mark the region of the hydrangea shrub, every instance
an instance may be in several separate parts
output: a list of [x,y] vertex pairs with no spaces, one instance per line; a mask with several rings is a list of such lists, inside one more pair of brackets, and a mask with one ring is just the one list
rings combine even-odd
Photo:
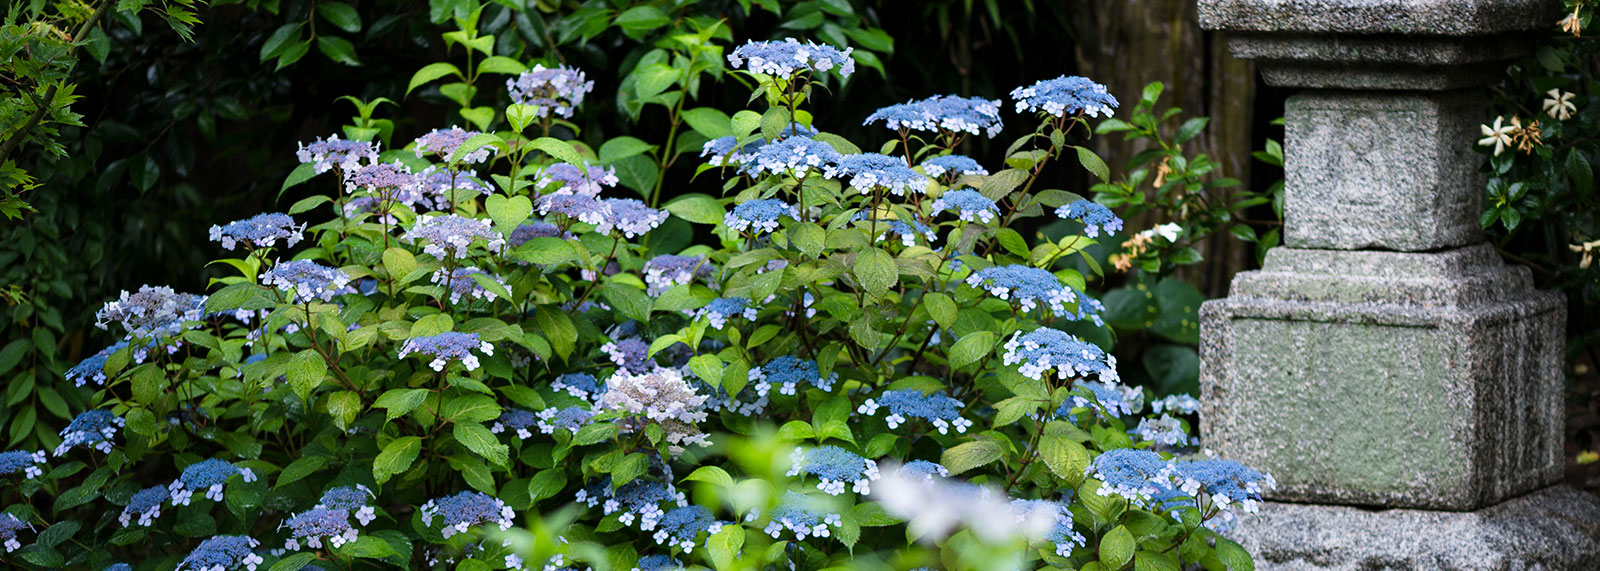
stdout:
[[[1090,79],[1064,76],[1014,90],[1015,122],[1029,125],[1002,168],[953,154],[964,137],[999,135],[1002,101],[934,95],[863,117],[891,130],[874,152],[814,127],[804,105],[829,81],[845,79],[856,68],[849,50],[787,40],[745,43],[724,56],[765,106],[706,118],[699,183],[722,192],[687,194],[659,207],[618,190],[615,169],[585,143],[549,137],[553,120],[570,116],[594,88],[580,69],[536,66],[505,84],[513,104],[474,131],[447,125],[396,149],[331,137],[303,145],[299,156],[329,193],[210,231],[231,274],[204,296],[150,285],[106,303],[99,323],[120,340],[75,368],[70,378],[94,394],[52,453],[21,449],[0,454],[8,505],[0,520],[7,564],[49,567],[290,571],[315,568],[594,569],[820,569],[841,566],[960,569],[1250,569],[1251,561],[1225,534],[1274,484],[1270,475],[1201,453],[1190,433],[1194,399],[1175,396],[1146,405],[1144,391],[1121,384],[1114,356],[1071,332],[1100,326],[1102,306],[1067,260],[1123,224],[1107,207],[1035,183],[1045,165],[1068,156],[1104,180],[1105,165],[1073,140],[1089,134],[1086,117],[1112,114],[1118,101]],[[1007,226],[1040,215],[1076,220],[1084,231],[1057,241],[1030,240]],[[664,235],[674,217],[710,237],[697,243]]]

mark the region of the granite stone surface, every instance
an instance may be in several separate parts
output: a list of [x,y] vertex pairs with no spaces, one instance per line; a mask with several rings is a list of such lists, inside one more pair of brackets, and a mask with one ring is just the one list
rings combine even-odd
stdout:
[[1478,168],[1483,159],[1471,149],[1482,111],[1482,94],[1467,91],[1370,93],[1314,92],[1291,97],[1286,105],[1285,173],[1285,244],[1293,247],[1348,250],[1365,249],[1425,251],[1469,244],[1480,240],[1479,217],[1483,209],[1484,179]]
[[1560,18],[1561,0],[1198,0],[1199,21],[1203,28],[1233,32],[1283,32],[1332,34],[1438,36],[1469,37],[1546,28]]
[[1600,503],[1593,495],[1564,486],[1547,488],[1473,512],[1444,512],[1401,509],[1373,510],[1341,506],[1265,503],[1259,516],[1242,516],[1239,528],[1228,535],[1239,542],[1256,558],[1256,569],[1264,571],[1323,571],[1408,570],[1449,571],[1556,570],[1588,571],[1600,569]]

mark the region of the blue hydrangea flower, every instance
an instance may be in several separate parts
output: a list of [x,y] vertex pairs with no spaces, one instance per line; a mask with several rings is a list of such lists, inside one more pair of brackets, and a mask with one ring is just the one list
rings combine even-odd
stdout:
[[0,475],[23,474],[26,480],[43,475],[42,467],[46,459],[44,451],[40,450],[35,452],[19,451],[9,451],[0,453]]
[[576,406],[570,406],[562,408],[548,408],[540,411],[537,416],[537,426],[542,434],[552,434],[560,428],[575,433],[587,424],[594,414],[591,410]]
[[1116,98],[1109,94],[1105,86],[1080,76],[1063,76],[1053,79],[1039,81],[1031,86],[1015,88],[1010,95],[1016,102],[1016,112],[1021,113],[1035,110],[1058,118],[1070,114],[1082,113],[1090,117],[1104,115],[1109,117],[1118,105]]
[[464,491],[455,495],[447,496],[428,501],[419,510],[424,524],[431,526],[434,518],[441,518],[443,526],[442,533],[443,537],[448,538],[457,533],[466,532],[471,526],[486,523],[495,523],[503,530],[509,529],[513,523],[514,515],[513,510],[502,501],[481,492]]
[[507,89],[513,101],[519,104],[535,106],[534,114],[539,117],[550,117],[552,112],[564,118],[571,118],[575,113],[575,109],[594,88],[594,82],[586,80],[585,73],[575,68],[563,65],[553,68],[547,68],[537,63],[533,68],[507,81]]
[[610,360],[622,370],[637,374],[646,372],[653,368],[653,364],[648,357],[650,344],[639,338],[634,337],[606,343],[600,349],[609,356]]
[[342,510],[350,513],[355,516],[363,527],[377,518],[375,508],[368,505],[368,500],[376,496],[363,485],[356,485],[331,488],[324,493],[315,507],[333,510]]
[[[1045,270],[1022,265],[993,266],[976,271],[967,277],[966,284],[984,290],[1001,299],[1015,302],[1022,311],[1030,311],[1042,304],[1048,306],[1055,315],[1071,317],[1078,319],[1088,317],[1101,324],[1099,313],[1104,309],[1102,304],[1073,287],[1060,283],[1056,276]],[[1069,304],[1075,307],[1076,311],[1068,311]]]
[[115,563],[103,569],[102,571],[134,571],[133,567],[127,563],[119,562],[120,563]]
[[948,469],[940,464],[923,460],[912,460],[899,467],[895,472],[900,476],[920,480],[931,480],[935,478],[945,478],[949,476]]
[[1073,529],[1073,518],[1065,503],[1056,501],[1015,499],[1007,505],[1020,521],[1042,514],[1049,518],[1051,524],[1043,539],[1054,545],[1056,554],[1061,557],[1069,557],[1074,546],[1086,546],[1086,538]]
[[636,479],[612,491],[609,476],[595,481],[578,492],[575,499],[591,507],[600,505],[605,515],[619,512],[620,524],[632,526],[637,520],[641,530],[648,531],[654,530],[665,513],[660,504],[666,503],[680,507],[687,506],[686,496],[671,485],[650,480]]
[[848,185],[864,194],[870,194],[874,188],[885,188],[898,197],[910,192],[925,193],[929,181],[927,177],[908,166],[904,159],[875,153],[863,153],[843,156],[833,166],[824,166],[824,174],[826,178],[849,178]]
[[567,219],[595,226],[595,232],[605,234],[611,231],[615,216],[610,205],[606,202],[591,196],[572,194],[552,194],[540,197],[536,202],[541,216],[547,216],[554,213]]
[[841,51],[831,46],[807,42],[803,44],[792,38],[786,38],[782,41],[751,41],[734,49],[727,57],[732,68],[746,67],[750,72],[788,79],[802,72],[822,73],[837,68],[840,77],[847,77],[855,71],[855,61],[850,57],[853,47]]
[[407,199],[402,202],[409,204],[415,201],[419,180],[417,175],[411,172],[410,168],[396,161],[389,163],[377,163],[360,167],[349,174],[345,181],[346,192],[354,193],[363,190],[383,197],[388,200],[395,200],[403,196]]
[[1107,207],[1087,200],[1080,199],[1069,204],[1063,205],[1056,210],[1056,214],[1061,218],[1077,220],[1085,224],[1085,235],[1090,238],[1097,238],[1102,231],[1109,236],[1123,229],[1123,221],[1119,218]]
[[629,415],[619,421],[623,433],[632,433],[644,430],[649,425],[654,424],[665,432],[663,439],[673,457],[682,453],[687,444],[710,445],[706,433],[699,428],[698,424],[705,421],[708,416],[703,407],[710,396],[700,394],[683,378],[683,374],[675,369],[657,368],[647,373],[635,374],[620,369],[607,379],[607,391],[597,401],[597,410],[621,411]]
[[771,383],[759,377],[758,370],[753,369],[750,373],[750,381],[735,394],[729,394],[724,387],[713,388],[697,380],[696,388],[710,395],[706,403],[706,408],[711,411],[726,411],[745,416],[755,416],[764,412],[770,403]]
[[1141,506],[1169,483],[1175,468],[1174,464],[1153,451],[1129,449],[1114,449],[1105,452],[1095,458],[1086,471],[1087,475],[1093,476],[1102,482],[1096,493],[1102,496],[1118,495]]
[[741,171],[752,176],[760,176],[764,173],[775,175],[788,174],[797,178],[805,177],[815,170],[821,171],[836,164],[843,157],[832,146],[805,136],[794,136],[764,145],[755,151],[753,157],[741,167]]
[[111,411],[103,409],[93,409],[80,414],[59,433],[63,440],[54,451],[53,455],[58,457],[63,455],[70,449],[79,445],[90,446],[103,453],[109,453],[113,445],[113,439],[118,429],[126,424],[125,419],[115,416]]
[[256,476],[251,469],[238,467],[226,461],[217,459],[206,459],[186,467],[178,479],[171,483],[167,488],[173,505],[189,505],[193,495],[204,490],[206,498],[216,502],[222,501],[224,484],[234,475],[239,475],[244,482],[255,482]]
[[308,303],[315,300],[331,302],[334,296],[355,291],[348,286],[352,278],[341,270],[324,266],[311,260],[296,260],[278,264],[261,275],[263,284],[291,294],[291,299],[296,303]]
[[960,175],[968,175],[985,176],[991,174],[975,160],[963,155],[952,155],[939,156],[925,160],[920,165],[928,176],[939,178],[950,172],[952,179]]
[[998,217],[999,211],[995,202],[987,198],[977,191],[969,189],[959,189],[945,192],[931,204],[932,212],[936,214],[948,211],[955,212],[960,220],[971,222],[989,223]]
[[891,130],[924,131],[937,131],[937,122],[923,101],[912,100],[905,103],[899,103],[880,108],[866,118],[863,122],[863,127],[881,121]]
[[247,536],[215,536],[202,542],[175,568],[181,570],[185,568],[195,571],[224,571],[242,567],[248,571],[255,571],[256,567],[265,561],[253,551],[260,545],[258,541]]
[[691,553],[700,534],[714,534],[720,532],[724,523],[716,520],[708,509],[700,506],[687,506],[674,509],[665,513],[660,520],[658,528],[653,537],[658,544],[663,544],[682,549],[685,554]]
[[[574,165],[562,162],[550,165],[541,170],[533,186],[542,189],[549,189],[552,194],[565,194],[598,197],[604,188],[615,186],[619,181],[614,168],[588,165],[581,169]],[[560,184],[552,189],[551,185],[556,183]]]
[[[435,129],[426,134],[414,140],[413,149],[417,158],[421,158],[428,153],[435,154],[441,158],[448,159],[463,143],[480,132],[465,130],[457,126],[453,126],[448,129]],[[474,164],[483,162],[487,160],[493,147],[484,145],[453,162],[461,164]]]
[[779,385],[779,394],[796,395],[799,383],[808,383],[823,391],[831,391],[838,378],[837,372],[831,373],[826,379],[821,376],[817,362],[813,360],[800,359],[789,355],[784,355],[774,359],[761,366],[751,369],[747,375],[751,382],[766,382]]
[[447,168],[429,167],[420,174],[417,181],[418,201],[423,207],[438,210],[448,210],[455,204],[467,202],[478,196],[488,194],[493,191],[490,187],[467,172],[453,170]]
[[181,332],[185,321],[198,321],[203,317],[205,296],[174,292],[170,287],[144,285],[134,294],[122,291],[119,300],[108,302],[96,314],[96,325],[103,329],[109,329],[109,323],[116,322],[123,326],[131,338],[145,339],[163,337]]
[[980,134],[985,133],[990,137],[996,136],[1003,126],[999,113],[1000,100],[939,95],[921,100],[914,100],[881,108],[867,118],[863,125],[883,121],[888,128],[894,130]]
[[586,373],[570,373],[559,376],[552,384],[551,389],[557,391],[564,391],[577,398],[592,402],[593,397],[597,397],[606,390],[594,376]]
[[630,571],[677,571],[683,568],[683,564],[670,556],[666,555],[655,554],[640,557],[636,565]]
[[730,229],[740,232],[749,231],[755,235],[776,230],[779,226],[779,220],[784,217],[799,219],[799,212],[795,207],[781,200],[773,199],[756,199],[737,205],[732,211],[725,215],[724,224]]
[[1115,358],[1095,345],[1056,329],[1040,328],[1025,334],[1018,331],[1004,346],[1003,365],[1019,365],[1019,372],[1032,379],[1041,379],[1045,371],[1056,370],[1059,378],[1085,377],[1094,373],[1101,381],[1114,382],[1119,381]]
[[21,544],[18,538],[18,532],[24,528],[32,530],[32,525],[19,519],[13,515],[8,513],[0,513],[0,539],[4,539],[4,547],[8,553],[21,548]]
[[909,223],[898,220],[887,221],[884,233],[875,238],[880,241],[888,235],[896,235],[900,237],[900,241],[903,246],[908,248],[916,245],[916,241],[919,236],[927,241],[930,246],[937,240],[937,233],[930,227],[919,221],[913,220]]
[[1276,481],[1272,476],[1230,460],[1214,459],[1188,460],[1177,463],[1173,471],[1179,488],[1185,493],[1198,498],[1203,492],[1218,507],[1226,509],[1233,504],[1238,504],[1245,513],[1258,513],[1263,492],[1276,488]]
[[496,418],[490,427],[490,432],[497,434],[509,430],[515,433],[518,439],[525,439],[533,437],[531,429],[537,424],[538,418],[533,412],[522,409],[511,408],[504,410],[500,416]]
[[791,469],[787,472],[787,476],[813,475],[819,478],[818,489],[830,495],[838,495],[844,492],[846,483],[852,483],[852,491],[859,494],[870,494],[870,482],[879,479],[878,463],[835,446],[822,446],[817,448],[807,449],[796,448],[791,455]]
[[1194,397],[1186,394],[1175,394],[1156,400],[1151,403],[1151,408],[1154,413],[1170,412],[1176,414],[1194,414],[1198,411],[1199,403]]
[[479,366],[479,358],[471,352],[475,349],[486,355],[493,355],[493,345],[486,341],[481,341],[478,333],[445,332],[436,335],[412,338],[405,341],[399,351],[399,357],[403,358],[412,353],[418,353],[435,357],[428,365],[435,371],[442,371],[449,360],[459,360],[470,372]]
[[125,341],[118,341],[84,360],[68,370],[64,375],[67,380],[73,381],[75,386],[81,387],[90,382],[99,385],[104,385],[108,378],[105,372],[105,365],[110,355],[128,346]]
[[747,320],[753,321],[757,319],[758,309],[752,305],[748,299],[740,297],[728,298],[724,297],[715,300],[695,312],[693,317],[697,319],[704,317],[708,319],[710,325],[715,329],[722,329],[728,319],[742,316]]
[[1081,380],[1073,384],[1075,389],[1082,389],[1089,394],[1073,394],[1057,409],[1057,416],[1070,417],[1072,408],[1085,408],[1104,418],[1115,418],[1134,414],[1143,408],[1143,392],[1136,388],[1109,382],[1102,382]]
[[[831,537],[831,527],[842,527],[842,517],[836,513],[830,513],[816,500],[790,490],[780,501],[778,507],[773,510],[770,521],[763,531],[775,539],[779,538],[782,531],[787,530],[794,534],[797,541],[804,541],[808,536],[823,537]],[[751,512],[746,519],[752,521],[759,517],[759,513]]]
[[707,164],[714,167],[734,166],[744,164],[752,158],[754,150],[765,144],[764,140],[751,142],[743,146],[739,145],[736,137],[729,135],[707,141],[703,146],[699,157],[707,159]]
[[885,418],[888,427],[893,431],[909,419],[920,418],[928,421],[942,434],[948,434],[948,430],[953,427],[959,433],[964,433],[973,423],[959,415],[964,406],[962,402],[949,396],[941,390],[927,395],[920,390],[887,390],[875,399],[870,398],[857,408],[857,412],[869,416],[874,416],[880,407],[887,408],[889,413]]
[[361,167],[360,161],[364,158],[373,163],[378,160],[378,143],[343,140],[336,134],[324,140],[319,137],[316,141],[308,145],[300,142],[296,154],[301,164],[313,164],[315,174],[321,174],[335,167],[347,173]]
[[423,252],[440,260],[450,257],[461,259],[470,257],[470,245],[479,240],[484,242],[488,250],[495,252],[503,251],[505,240],[492,228],[492,222],[486,219],[475,219],[452,215],[434,216],[420,215],[405,237],[408,241],[424,240],[428,243],[423,247]]
[[284,240],[287,247],[292,247],[302,239],[307,224],[296,225],[292,217],[281,213],[263,213],[246,219],[232,222],[222,226],[212,225],[209,231],[210,240],[220,242],[225,250],[232,250],[240,243],[251,249],[271,247],[280,239]]
[[331,547],[336,548],[358,539],[359,531],[349,523],[349,514],[348,510],[322,507],[316,507],[301,513],[291,516],[280,526],[289,528],[289,537],[286,541],[285,549],[298,552],[302,540],[311,549],[321,549],[325,538]]
[[621,231],[626,238],[631,238],[642,235],[657,227],[666,221],[669,215],[666,211],[649,208],[644,202],[634,199],[605,199],[604,201],[609,207],[614,217],[611,226],[615,229]]
[[1179,419],[1164,414],[1160,419],[1144,418],[1132,432],[1140,441],[1151,442],[1168,447],[1179,446],[1188,442],[1187,432]]
[[430,278],[430,282],[445,288],[452,304],[459,304],[463,297],[473,300],[481,299],[490,302],[497,300],[499,296],[478,282],[474,275],[482,275],[499,284],[504,288],[509,288],[503,279],[474,266],[467,266],[448,271],[442,267],[435,271]]
[[535,221],[523,224],[514,229],[509,239],[510,248],[517,248],[535,238],[555,238],[570,239],[572,235],[561,232],[559,227],[548,223]]
[[671,287],[709,278],[716,268],[704,256],[659,255],[644,264],[644,280],[647,286],[647,294],[651,296],[659,296]]

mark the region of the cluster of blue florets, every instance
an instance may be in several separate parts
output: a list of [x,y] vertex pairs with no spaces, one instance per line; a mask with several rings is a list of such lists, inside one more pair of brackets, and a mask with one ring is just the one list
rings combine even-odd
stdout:
[[113,321],[123,326],[130,338],[147,339],[162,338],[182,332],[184,322],[197,321],[203,317],[205,296],[175,292],[171,287],[144,285],[133,295],[124,290],[119,299],[107,303],[96,314],[96,325],[105,330]]
[[326,267],[311,260],[296,260],[278,264],[261,275],[262,284],[273,287],[290,294],[291,301],[298,303],[308,303],[314,300],[329,302],[337,295],[354,292],[349,286],[352,277],[339,269]]
[[[468,140],[479,133],[475,131],[469,131],[453,125],[450,129],[435,129],[415,139],[413,147],[416,157],[420,158],[429,153],[448,159]],[[492,147],[483,146],[460,157],[455,157],[450,162],[454,164],[476,164],[488,160]]]
[[706,318],[712,327],[719,330],[724,327],[728,319],[740,317],[753,321],[758,317],[758,308],[747,299],[741,297],[725,298],[716,299],[694,313],[694,318]]
[[19,451],[9,451],[0,453],[0,475],[7,475],[22,474],[25,479],[32,479],[43,474],[42,467],[46,459],[44,451],[40,450],[35,452]]
[[657,529],[653,537],[658,544],[667,544],[672,547],[681,549],[686,553],[690,553],[696,545],[697,539],[703,534],[714,534],[720,531],[725,523],[715,519],[709,509],[699,506],[677,507],[665,513],[659,520]]
[[535,188],[545,189],[554,194],[569,194],[596,197],[606,188],[615,186],[619,181],[614,168],[586,164],[583,168],[567,163],[556,163],[542,169],[534,183]]
[[942,434],[947,434],[952,427],[959,433],[963,433],[974,424],[961,416],[964,404],[941,391],[928,393],[912,389],[886,391],[877,397],[868,399],[856,409],[858,413],[869,416],[875,416],[879,408],[886,408],[889,414],[885,418],[888,428],[893,430],[911,419],[922,419],[930,423]]
[[808,383],[823,391],[831,391],[838,378],[838,373],[831,373],[826,377],[822,376],[815,361],[785,355],[776,358],[759,367],[752,368],[748,374],[749,380],[753,382],[765,382],[778,385],[780,395],[796,395],[798,386],[802,383]]
[[223,571],[240,568],[250,571],[255,571],[256,567],[264,562],[264,558],[253,551],[261,544],[256,540],[247,536],[224,536],[211,537],[202,542],[179,564],[178,569],[187,568],[196,571]]
[[1123,229],[1123,221],[1104,205],[1081,199],[1060,207],[1055,211],[1059,217],[1081,221],[1085,226],[1085,235],[1090,238],[1097,238],[1102,231],[1109,236]]
[[1041,379],[1046,372],[1054,370],[1061,379],[1094,375],[1102,381],[1113,382],[1119,380],[1115,358],[1099,347],[1062,331],[1045,327],[1027,333],[1017,332],[1004,346],[1003,365],[1018,365],[1018,371],[1028,378]]
[[822,171],[836,164],[844,157],[830,145],[805,136],[794,136],[760,146],[741,167],[741,171],[752,176],[760,176],[765,173],[775,175],[787,174],[798,178],[807,176],[814,171]]
[[727,57],[732,68],[746,67],[750,72],[788,79],[802,72],[822,73],[837,68],[839,75],[847,77],[855,71],[855,61],[850,57],[853,47],[842,51],[830,46],[807,42],[802,44],[793,38],[787,38],[782,41],[751,41],[734,49]]
[[319,138],[311,144],[300,144],[296,156],[302,164],[312,164],[315,174],[321,174],[335,167],[347,173],[359,167],[363,158],[372,163],[378,160],[378,147],[376,143],[361,141],[341,140],[336,133],[325,140]]
[[283,240],[288,247],[292,247],[302,239],[306,227],[304,223],[296,225],[292,217],[281,213],[263,213],[246,219],[219,226],[214,224],[209,230],[210,240],[220,242],[224,249],[233,250],[237,245],[242,244],[251,249],[271,247],[279,240]]
[[1103,115],[1109,117],[1118,104],[1116,98],[1108,93],[1105,86],[1080,76],[1064,76],[1053,79],[1040,81],[1030,86],[1015,88],[1010,95],[1016,102],[1016,111],[1020,113],[1037,110],[1042,113],[1057,117],[1082,113],[1090,117]]
[[245,482],[253,482],[257,479],[253,471],[219,459],[207,459],[187,466],[178,478],[167,487],[173,505],[189,505],[194,494],[204,492],[206,498],[216,502],[222,501],[224,486],[234,475],[238,475]]
[[1054,274],[1042,269],[1020,265],[986,267],[967,276],[966,284],[984,290],[1003,300],[1013,301],[1023,311],[1030,311],[1041,305],[1049,307],[1054,314],[1060,316],[1069,316],[1079,319],[1090,318],[1100,325],[1099,313],[1103,310],[1103,305],[1072,286],[1062,284]]
[[419,508],[420,515],[425,525],[432,526],[435,518],[441,519],[443,537],[448,538],[458,533],[464,533],[472,526],[485,523],[495,523],[501,530],[508,529],[513,524],[514,514],[511,508],[502,501],[486,494],[473,491],[464,491],[457,494],[430,500]]
[[903,158],[873,153],[843,155],[836,162],[824,166],[824,174],[826,178],[848,179],[848,186],[865,195],[879,188],[885,189],[897,196],[902,196],[910,192],[925,193],[929,181],[927,177],[911,168]]
[[709,278],[715,270],[715,266],[704,256],[684,256],[667,254],[654,257],[645,263],[643,270],[648,295],[657,296],[674,286],[692,283]]
[[[778,506],[772,512],[768,525],[764,528],[764,532],[776,539],[786,530],[792,533],[798,541],[804,541],[808,536],[828,537],[832,535],[831,527],[843,526],[842,515],[827,511],[818,500],[789,490],[782,498]],[[759,512],[753,511],[746,518],[748,522],[759,518]]]
[[644,202],[634,199],[612,199],[604,199],[613,216],[610,226],[623,234],[625,238],[631,238],[642,235],[658,227],[668,219],[669,215],[666,211],[649,208]]
[[522,73],[518,77],[507,80],[507,89],[513,101],[519,104],[535,106],[535,115],[539,117],[550,117],[554,114],[566,118],[571,118],[588,93],[594,89],[594,82],[586,80],[586,75],[581,70],[563,65],[553,68],[546,68],[542,65],[535,65],[532,69]]
[[997,218],[999,211],[995,202],[977,191],[969,189],[959,189],[945,192],[930,205],[934,214],[949,211],[955,213],[960,220],[971,222],[989,223]]
[[69,449],[80,445],[92,447],[103,453],[110,453],[117,430],[126,424],[125,419],[118,417],[108,410],[100,409],[93,409],[80,414],[60,432],[62,440],[53,453],[57,457],[64,455]]
[[81,387],[90,382],[99,385],[104,385],[108,379],[105,369],[109,356],[129,346],[125,341],[119,341],[83,360],[65,372],[64,377],[68,380],[73,381],[75,386]]
[[434,357],[428,366],[436,371],[442,371],[449,361],[460,361],[468,371],[476,370],[479,365],[479,358],[472,351],[480,351],[485,355],[493,355],[493,345],[486,341],[482,341],[477,333],[446,332],[435,335],[411,338],[404,342],[399,351],[399,357],[403,358],[412,353],[416,353]]
[[127,527],[134,524],[136,519],[139,526],[150,526],[162,513],[161,507],[170,496],[169,490],[161,486],[154,486],[142,490],[134,494],[119,516],[118,521],[122,526]]
[[499,297],[494,291],[486,287],[474,276],[481,276],[505,289],[509,289],[504,280],[475,266],[467,266],[452,270],[438,269],[430,276],[430,282],[445,288],[452,304],[460,303],[462,299],[492,301]]
[[881,121],[890,129],[932,132],[968,133],[973,135],[986,134],[990,137],[997,135],[1003,126],[999,113],[1000,100],[940,95],[921,100],[916,100],[881,108],[868,117],[862,124],[866,125]]
[[502,251],[505,245],[505,239],[493,229],[492,222],[486,219],[467,218],[456,215],[431,216],[423,215],[418,217],[415,223],[405,236],[409,240],[423,240],[427,242],[423,248],[423,252],[440,260],[451,258],[463,259],[469,257],[471,244],[481,241],[491,253]]
[[730,229],[740,232],[748,231],[754,234],[768,233],[778,229],[780,218],[798,219],[800,215],[795,207],[781,200],[773,199],[757,199],[738,204],[732,211],[725,215],[724,224]]
[[925,174],[932,177],[939,178],[951,175],[944,180],[951,181],[961,175],[987,176],[991,174],[975,160],[967,156],[950,154],[926,159],[920,164]]
[[604,344],[601,348],[602,352],[607,354],[613,364],[617,365],[619,369],[630,373],[639,374],[647,372],[655,366],[649,358],[649,343],[638,337],[629,337]]
[[878,463],[835,446],[822,446],[817,448],[805,449],[797,448],[791,455],[791,469],[787,472],[787,476],[812,475],[820,479],[817,489],[831,495],[838,495],[844,492],[846,484],[851,484],[854,492],[860,494],[870,494],[870,482],[879,479]]

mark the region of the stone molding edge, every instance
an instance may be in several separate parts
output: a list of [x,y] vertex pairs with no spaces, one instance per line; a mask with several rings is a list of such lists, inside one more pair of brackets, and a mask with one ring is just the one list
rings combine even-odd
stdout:
[[1469,37],[1543,29],[1553,26],[1561,17],[1561,0],[1197,0],[1201,28],[1229,32],[1269,32],[1285,34],[1319,33],[1365,35],[1384,34],[1402,34],[1416,36]]

